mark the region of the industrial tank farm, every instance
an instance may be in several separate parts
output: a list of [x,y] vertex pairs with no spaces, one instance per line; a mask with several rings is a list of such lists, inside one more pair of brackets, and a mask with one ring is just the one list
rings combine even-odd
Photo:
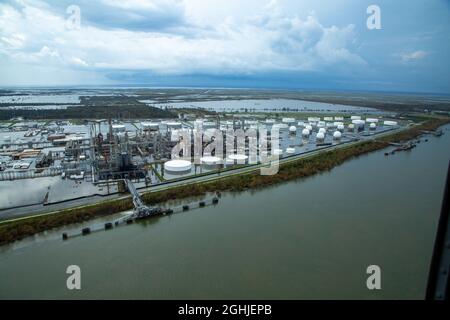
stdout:
[[[4,190],[17,187],[31,196],[25,198],[14,194],[0,199],[0,215],[5,216],[22,212],[20,208],[25,206],[39,210],[46,206],[72,200],[82,201],[94,197],[113,197],[120,192],[120,181],[126,179],[132,180],[137,189],[144,189],[168,182],[242,170],[246,167],[260,165],[261,160],[274,155],[282,159],[301,156],[313,152],[373,137],[387,131],[401,128],[407,123],[393,118],[350,116],[317,116],[261,117],[251,114],[199,117],[182,115],[177,119],[145,119],[122,121],[107,119],[74,123],[67,121],[17,121],[2,124],[0,135],[0,188]],[[268,133],[269,149],[261,149],[264,144],[261,138],[256,145],[256,157],[250,156],[250,140],[246,138],[244,146],[227,151],[227,139],[234,139],[233,133],[240,130],[247,133],[251,130]],[[174,157],[171,150],[176,146],[193,141],[200,132],[203,137],[201,152],[195,160],[193,146],[189,157],[183,156],[185,151]],[[208,145],[221,136],[223,142],[223,154],[215,154],[215,149],[207,151]],[[270,135],[273,129],[279,132],[279,143],[271,148]]]

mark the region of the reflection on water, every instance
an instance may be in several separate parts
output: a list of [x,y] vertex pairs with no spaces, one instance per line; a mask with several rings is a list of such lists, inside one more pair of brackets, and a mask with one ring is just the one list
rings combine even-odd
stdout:
[[[164,298],[175,299],[198,298],[239,298],[352,299],[419,299],[424,297],[427,275],[449,158],[450,132],[447,125],[446,134],[439,138],[431,137],[412,151],[385,157],[382,151],[363,156],[345,163],[329,172],[306,179],[257,191],[223,195],[220,205],[155,219],[66,241],[60,241],[61,230],[2,249],[0,253],[0,298]],[[75,292],[66,290],[66,267],[72,264],[80,265],[82,272],[82,290]],[[373,264],[380,265],[382,273],[382,291],[369,291],[366,287],[366,267]],[[73,228],[79,230],[81,225]]]

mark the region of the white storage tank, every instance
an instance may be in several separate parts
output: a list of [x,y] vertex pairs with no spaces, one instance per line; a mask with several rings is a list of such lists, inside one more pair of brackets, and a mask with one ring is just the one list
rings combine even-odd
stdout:
[[323,141],[325,138],[325,134],[323,132],[319,132],[316,136],[316,139],[319,141]]
[[284,123],[278,123],[280,124],[275,124],[271,127],[274,129],[279,129],[280,131],[288,129],[288,125]]
[[340,140],[342,136],[342,133],[339,131],[335,131],[333,134],[333,138],[336,140]]
[[321,133],[326,134],[326,129],[324,128],[320,128],[318,132]]
[[286,153],[291,154],[295,153],[295,148],[291,147],[290,147],[286,149]]
[[246,161],[248,158],[248,156],[241,154],[232,154],[228,156],[228,159],[234,162],[242,162],[242,163]]
[[296,122],[297,121],[293,118],[283,118],[282,121],[283,123],[288,124],[292,124]]
[[306,128],[302,130],[302,136],[305,137],[309,137],[310,133],[310,132],[311,131]]
[[274,149],[272,152],[273,155],[281,155],[283,154],[283,150],[279,149]]
[[352,123],[348,125],[348,130],[350,131],[354,131],[355,127],[356,126]]
[[394,121],[384,121],[384,125],[387,126],[397,126],[398,124],[398,122]]
[[372,122],[372,124],[371,122],[369,126],[370,130],[375,130],[377,127],[376,123]]
[[201,158],[200,159],[201,163],[210,166],[220,164],[221,160],[219,157],[211,156],[205,156]]
[[291,126],[289,129],[289,131],[291,134],[295,134],[297,132],[297,128],[295,126]]
[[352,124],[355,125],[353,126],[359,130],[363,130],[365,125],[365,121],[363,120],[352,120]]
[[184,160],[171,160],[165,163],[164,164],[164,169],[169,172],[178,173],[183,172],[190,171],[192,166],[191,162]]

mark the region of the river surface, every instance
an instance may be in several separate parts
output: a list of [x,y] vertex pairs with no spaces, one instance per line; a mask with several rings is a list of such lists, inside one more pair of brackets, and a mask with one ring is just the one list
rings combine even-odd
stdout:
[[[420,299],[424,297],[428,271],[442,198],[446,172],[450,156],[450,127],[446,126],[442,137],[424,137],[416,149],[386,157],[383,150],[347,162],[329,172],[305,179],[257,191],[223,195],[219,205],[154,219],[65,241],[61,240],[61,230],[53,231],[0,248],[0,298],[74,298],[215,299],[220,298],[229,299]],[[381,266],[381,291],[369,291],[366,286],[366,268],[370,265]],[[66,287],[66,267],[74,264],[81,267],[81,290],[69,291]],[[65,227],[64,230],[80,230],[81,225]]]

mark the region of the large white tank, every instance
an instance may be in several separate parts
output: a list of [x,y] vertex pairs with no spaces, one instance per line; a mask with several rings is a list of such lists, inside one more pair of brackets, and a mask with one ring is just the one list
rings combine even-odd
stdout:
[[337,140],[341,139],[342,135],[343,134],[339,131],[335,131],[333,134],[333,138],[336,140]]
[[377,127],[376,123],[372,122],[372,124],[371,122],[369,127],[371,130],[375,130]]
[[274,129],[279,129],[280,131],[288,129],[288,125],[284,123],[278,123],[280,124],[275,124],[271,127]]
[[306,125],[305,128],[306,129],[310,131],[310,133],[313,129],[312,125]]
[[289,129],[289,130],[291,134],[295,134],[297,132],[297,128],[295,126],[291,126]]
[[344,131],[345,127],[344,128],[344,124],[340,124],[337,126],[337,130],[342,131]]
[[323,141],[325,138],[325,134],[323,132],[319,132],[316,137],[317,140],[319,141]]
[[188,171],[190,170],[192,166],[191,162],[184,160],[170,160],[164,164],[164,169],[169,172],[183,172]]
[[297,121],[293,118],[284,118],[283,117],[282,122],[286,124],[291,124],[296,122]]
[[363,120],[352,120],[352,124],[354,124],[354,127],[358,129],[358,130],[362,130],[363,129],[365,125],[365,121]]
[[232,154],[228,156],[228,159],[236,161],[244,161],[248,159],[248,156],[241,154]]
[[201,163],[207,165],[215,165],[220,163],[221,161],[222,160],[218,157],[212,156],[207,156],[200,158]]
[[302,130],[302,134],[304,137],[308,137],[310,134],[310,130],[309,130],[306,128]]
[[273,155],[281,155],[283,154],[283,150],[279,149],[274,149],[272,152]]
[[290,147],[286,149],[286,153],[291,154],[295,153],[295,148]]
[[319,133],[323,133],[325,136],[326,132],[326,129],[324,128],[320,128],[318,132]]
[[398,124],[398,122],[394,121],[384,121],[384,125],[387,126],[397,126]]

